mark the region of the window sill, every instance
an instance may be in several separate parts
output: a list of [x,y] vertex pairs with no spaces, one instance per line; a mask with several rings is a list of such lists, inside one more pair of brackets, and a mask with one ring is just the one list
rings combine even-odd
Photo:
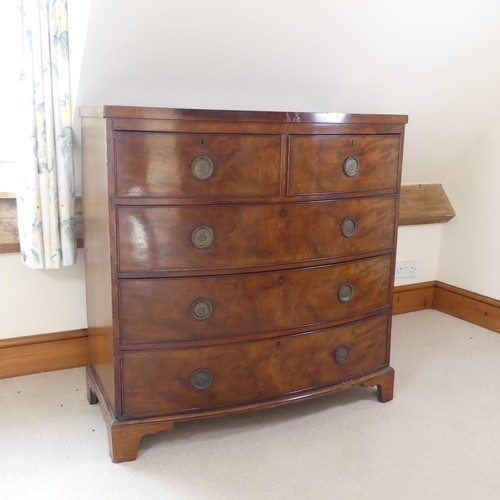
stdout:
[[19,244],[17,222],[16,196],[12,193],[0,192],[0,253],[14,253],[19,252]]
[[[0,254],[15,253],[20,253],[20,248],[17,221],[17,216],[16,195],[12,193],[0,193]],[[78,248],[83,248],[83,228],[82,205],[81,198],[76,198],[75,207],[77,227],[77,244]]]

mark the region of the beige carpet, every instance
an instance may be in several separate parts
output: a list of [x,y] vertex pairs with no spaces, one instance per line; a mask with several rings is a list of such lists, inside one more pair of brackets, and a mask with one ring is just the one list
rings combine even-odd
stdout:
[[500,335],[434,311],[425,311],[394,317],[392,364],[396,371],[395,400],[386,404],[377,403],[374,390],[357,388],[325,398],[267,411],[215,420],[180,424],[172,431],[144,439],[136,462],[112,464],[108,457],[106,432],[98,407],[86,404],[83,368],[0,381],[0,500],[38,499],[277,499],[398,499],[500,499]]

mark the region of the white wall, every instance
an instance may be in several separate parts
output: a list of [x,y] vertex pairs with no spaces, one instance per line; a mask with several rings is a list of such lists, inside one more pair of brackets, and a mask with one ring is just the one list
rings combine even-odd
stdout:
[[417,272],[415,278],[404,278],[395,280],[395,286],[404,285],[436,280],[437,276],[440,251],[441,237],[443,229],[443,224],[428,224],[430,225],[400,226],[398,230],[398,242],[396,258],[397,262],[417,261]]
[[[409,114],[410,118],[406,136],[403,182],[407,184],[440,182],[453,176],[456,165],[500,119],[500,65],[493,62],[498,60],[500,4],[497,0],[422,0],[418,3],[398,0],[255,0],[244,2],[229,0],[83,0],[69,0],[81,33],[85,34],[88,9],[90,4],[86,44],[77,45],[77,52],[83,53],[77,100],[78,105],[109,104],[202,108]],[[441,252],[442,274],[437,272],[441,234],[441,225],[400,229],[398,256],[401,260],[418,260],[418,278],[404,282],[428,281],[440,276],[443,281],[470,283],[455,277],[456,268],[446,264],[454,246],[448,236]],[[76,322],[53,322],[53,311],[37,316],[37,331],[57,331],[85,326],[83,301],[77,302],[76,310],[69,314]],[[53,283],[52,276],[41,283],[34,277],[30,287],[54,297],[54,302],[64,299],[66,292]],[[459,204],[455,225],[469,207],[461,203],[460,191],[470,180],[465,175],[450,184],[452,202]],[[35,334],[30,318],[17,317],[17,333],[8,325],[0,324],[0,336]],[[23,310],[24,290],[12,275],[7,284],[11,292],[11,307]],[[486,269],[492,261],[491,251],[475,249],[478,259]],[[77,279],[80,293],[84,286],[83,268],[77,268]],[[10,266],[0,261],[0,273]]]
[[458,216],[444,227],[441,245],[438,280],[500,300],[500,120],[496,125],[456,167],[444,185]]
[[0,304],[2,305],[0,319],[0,338],[6,338],[63,331],[77,329],[86,327],[86,320],[83,252],[78,250],[78,258],[77,265],[55,270],[34,270],[22,265],[20,254],[0,254],[1,285],[0,290]]
[[404,183],[441,182],[444,171],[455,165],[500,118],[500,65],[491,63],[498,60],[500,4],[497,0],[423,0],[416,2],[396,0],[256,0],[241,2],[230,0],[94,0],[91,6],[88,38],[85,52],[79,99],[80,104],[119,104],[204,108],[381,113],[401,113],[410,115],[405,154]]
[[[71,61],[71,69],[70,73],[71,79],[71,92],[72,98],[75,103],[79,92],[83,56],[87,37],[87,32],[91,1],[93,0],[68,0],[68,28],[70,35]],[[73,107],[74,114],[79,115],[75,106]]]

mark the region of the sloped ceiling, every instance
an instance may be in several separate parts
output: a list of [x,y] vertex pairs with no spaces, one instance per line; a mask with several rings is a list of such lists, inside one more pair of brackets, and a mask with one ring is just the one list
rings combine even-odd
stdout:
[[92,0],[79,88],[78,105],[108,104],[203,108],[408,114],[410,121],[407,130],[403,182],[439,182],[453,174],[454,165],[500,120],[500,4],[497,0],[443,0],[439,1],[375,0],[248,0]]

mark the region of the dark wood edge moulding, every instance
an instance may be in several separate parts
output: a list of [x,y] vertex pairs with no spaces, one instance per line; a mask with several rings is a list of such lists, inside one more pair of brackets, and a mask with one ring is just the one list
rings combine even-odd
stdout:
[[224,111],[208,109],[189,110],[183,109],[119,106],[106,105],[102,106],[96,106],[80,107],[80,117],[117,118],[134,118],[160,120],[218,121],[241,122],[253,122],[296,123],[329,124],[408,124],[408,116],[395,114],[358,114],[340,113],[308,112],[260,111],[246,111],[242,110]]

